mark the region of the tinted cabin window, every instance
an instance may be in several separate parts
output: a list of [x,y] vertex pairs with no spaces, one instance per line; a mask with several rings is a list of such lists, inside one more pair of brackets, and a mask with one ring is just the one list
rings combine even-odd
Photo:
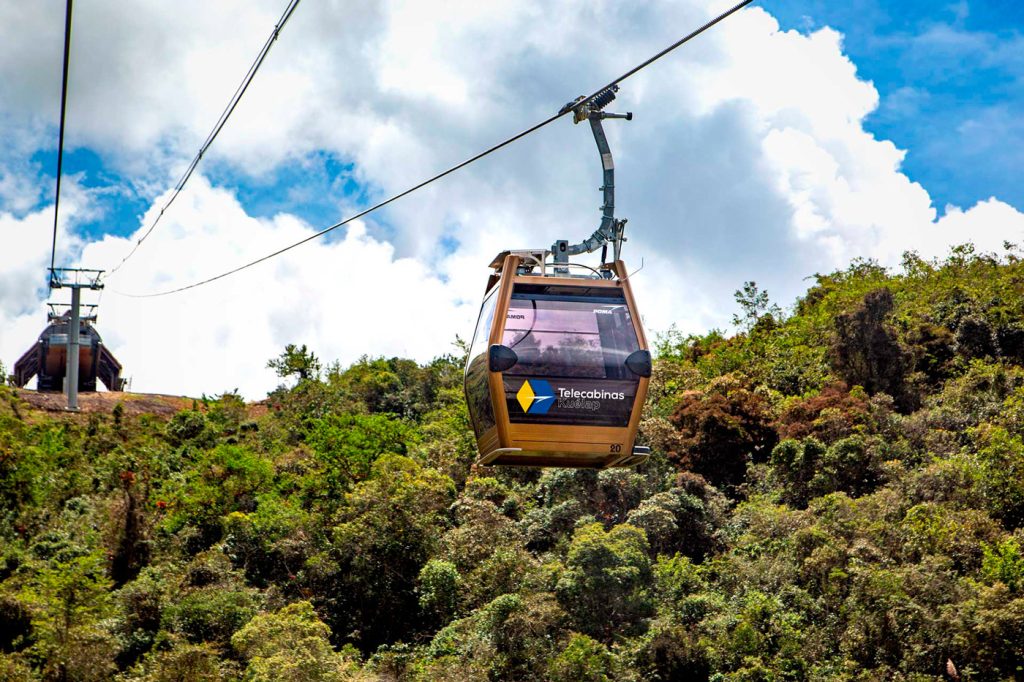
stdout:
[[470,350],[465,377],[465,393],[475,432],[478,437],[495,425],[493,410],[490,398],[488,382],[488,357],[489,339],[496,302],[496,286],[485,299],[481,309]]
[[519,358],[518,364],[502,375],[511,422],[518,423],[576,424],[602,426],[627,426],[639,379],[626,368],[625,359],[640,347],[622,290],[608,287],[516,285],[507,315],[503,344],[513,349]]

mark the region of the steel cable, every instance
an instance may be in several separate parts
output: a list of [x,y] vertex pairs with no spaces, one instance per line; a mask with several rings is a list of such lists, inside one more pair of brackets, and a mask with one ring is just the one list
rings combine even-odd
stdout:
[[118,271],[135,253],[141,245],[157,226],[164,214],[181,192],[192,175],[201,160],[220,132],[239,103],[283,28],[301,0],[290,0],[289,4],[248,71],[195,156],[175,186],[174,191],[144,234],[137,241],[129,253],[108,273],[108,277]]
[[62,81],[61,102],[57,164],[53,231],[51,255],[50,277],[52,286],[54,273],[60,197],[66,114],[66,109],[69,74],[70,47],[72,20],[73,0],[67,0],[64,41]]
[[511,137],[411,187],[349,217],[300,240],[254,260],[209,278],[167,291],[139,294],[135,294],[113,291],[117,295],[135,298],[153,298],[178,293],[214,282],[259,264],[336,230],[459,170],[546,126],[572,111],[578,106],[584,105],[608,89],[618,84],[717,24],[754,1],[744,0],[719,15],[594,92],[590,95],[563,107],[559,112]]

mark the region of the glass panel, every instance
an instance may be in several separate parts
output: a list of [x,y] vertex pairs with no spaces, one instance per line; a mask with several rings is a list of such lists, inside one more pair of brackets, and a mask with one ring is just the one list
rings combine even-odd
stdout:
[[505,392],[511,421],[519,423],[580,424],[614,426],[627,426],[639,381],[625,366],[625,359],[640,347],[622,290],[594,287],[519,285],[514,289],[502,343],[513,349],[519,358],[518,364],[503,374]]
[[464,384],[467,402],[476,435],[480,436],[495,425],[492,403],[490,399],[488,381],[488,343],[497,299],[495,287],[483,302],[468,357]]

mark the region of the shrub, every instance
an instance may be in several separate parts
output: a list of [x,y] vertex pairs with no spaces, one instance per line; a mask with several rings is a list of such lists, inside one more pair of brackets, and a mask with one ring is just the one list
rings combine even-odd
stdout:
[[276,612],[257,615],[231,637],[231,644],[247,663],[245,679],[250,682],[340,682],[354,679],[359,667],[344,656],[334,651],[329,642],[330,629],[317,617],[309,601],[300,601],[286,606]]
[[1013,593],[1024,589],[1024,553],[1016,538],[1011,537],[993,544],[983,543],[982,574],[988,583],[1003,582]]
[[683,468],[700,474],[716,486],[735,486],[742,482],[748,462],[765,459],[778,440],[776,433],[772,426],[767,402],[759,395],[742,386],[735,378],[726,377],[711,384],[706,392],[690,392],[684,395],[671,420],[679,432],[678,450],[668,453],[670,458]]
[[605,645],[583,634],[573,633],[566,648],[551,660],[548,670],[548,679],[552,682],[608,682],[621,678],[616,674],[614,658]]
[[606,532],[598,522],[580,527],[575,533],[566,560],[566,570],[559,580],[556,589],[559,601],[573,618],[578,629],[586,634],[591,634],[608,642],[615,634],[636,624],[638,619],[650,613],[651,606],[647,589],[651,576],[651,565],[648,556],[648,543],[643,531],[630,525],[619,525]]
[[440,624],[448,622],[456,612],[460,598],[461,578],[454,564],[446,561],[433,559],[427,562],[420,571],[418,581],[419,604],[430,620]]
[[849,385],[861,385],[871,394],[882,392],[889,394],[907,411],[913,407],[914,400],[906,393],[906,376],[911,368],[911,355],[902,345],[887,321],[896,305],[891,291],[885,287],[866,294],[860,307],[853,312],[840,314],[835,319],[835,333],[830,350],[830,357],[833,369]]
[[166,428],[166,435],[172,445],[179,446],[188,443],[192,443],[202,446],[211,444],[211,437],[207,429],[208,423],[204,414],[196,410],[184,410],[174,415]]

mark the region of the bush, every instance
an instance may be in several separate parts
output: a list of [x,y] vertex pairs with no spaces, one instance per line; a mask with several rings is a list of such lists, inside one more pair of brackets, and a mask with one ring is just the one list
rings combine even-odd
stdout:
[[230,642],[232,635],[255,615],[257,610],[257,598],[247,590],[228,589],[220,585],[193,591],[185,595],[180,602],[169,610],[170,619],[176,630],[184,635],[193,643],[209,642],[220,645],[226,645]]
[[174,415],[166,428],[166,435],[172,445],[179,446],[188,443],[193,443],[203,447],[211,444],[211,435],[207,429],[208,423],[204,414],[196,410],[184,410]]
[[558,581],[556,591],[559,601],[574,620],[576,627],[582,632],[610,642],[614,635],[635,625],[640,618],[650,614],[651,608],[647,587],[651,578],[651,565],[648,556],[648,543],[643,531],[633,526],[622,524],[606,532],[599,522],[580,527],[574,534],[566,561],[566,570]]
[[307,600],[288,605],[276,612],[257,615],[230,638],[232,645],[246,662],[245,679],[251,682],[340,682],[357,679],[358,666],[344,656],[334,651],[329,642],[330,629],[316,615],[311,604]]
[[829,352],[833,370],[849,385],[860,385],[871,394],[883,392],[893,397],[907,411],[914,407],[914,398],[907,393],[906,377],[912,366],[912,356],[899,341],[894,330],[887,323],[895,307],[895,302],[891,291],[887,287],[868,292],[859,308],[852,312],[838,315],[835,319],[835,335]]
[[456,612],[460,598],[461,578],[454,564],[441,560],[430,560],[424,565],[419,574],[418,581],[419,606],[431,620],[440,624],[447,623]]
[[746,388],[734,377],[725,377],[712,383],[706,392],[690,392],[684,395],[671,419],[672,424],[679,430],[678,449],[668,453],[670,458],[682,468],[700,474],[716,486],[737,486],[742,482],[749,462],[765,459],[778,440],[772,424],[767,402],[759,395]]
[[610,682],[622,678],[616,673],[614,657],[603,644],[583,634],[574,633],[563,651],[553,658],[548,668],[548,679],[552,682]]

